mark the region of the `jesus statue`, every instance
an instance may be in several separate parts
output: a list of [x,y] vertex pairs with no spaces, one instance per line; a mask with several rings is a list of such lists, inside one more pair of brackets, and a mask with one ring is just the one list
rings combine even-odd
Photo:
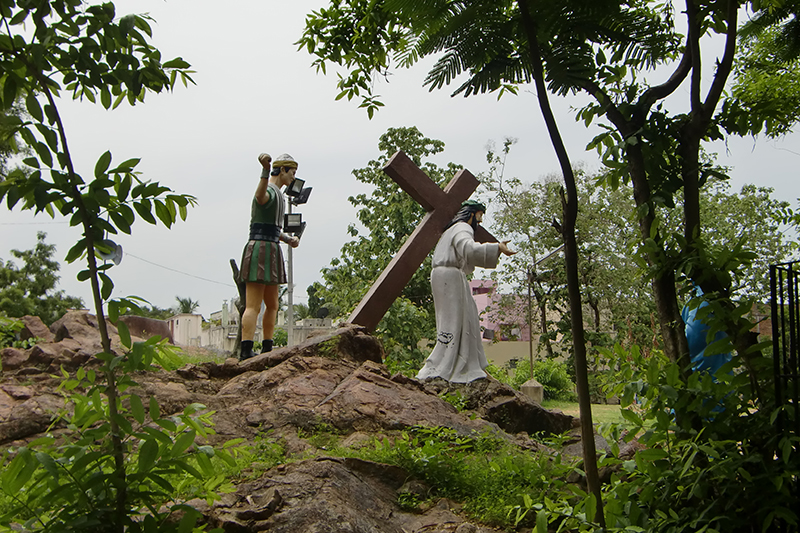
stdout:
[[434,251],[432,264],[431,283],[436,315],[437,341],[434,349],[417,375],[418,380],[439,377],[451,382],[466,383],[486,377],[485,369],[488,365],[483,348],[478,312],[466,276],[472,273],[475,267],[496,268],[501,253],[508,256],[515,253],[508,248],[508,241],[491,243],[477,243],[474,238],[474,233],[486,210],[485,206],[478,202],[469,200],[463,203],[460,210],[446,228]]

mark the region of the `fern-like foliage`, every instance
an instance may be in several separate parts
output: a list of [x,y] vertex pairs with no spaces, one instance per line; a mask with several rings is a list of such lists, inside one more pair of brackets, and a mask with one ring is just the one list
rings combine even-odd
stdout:
[[[739,31],[740,38],[746,41],[750,41],[762,38],[770,39],[770,46],[774,48],[776,57],[782,61],[789,63],[800,58],[800,0],[789,0],[780,5],[762,9],[755,14]],[[776,28],[776,32],[769,31]]]

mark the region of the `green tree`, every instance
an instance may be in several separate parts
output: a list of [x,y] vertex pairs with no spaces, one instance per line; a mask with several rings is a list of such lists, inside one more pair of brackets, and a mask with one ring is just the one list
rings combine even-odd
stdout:
[[[632,218],[633,205],[626,187],[614,190],[598,185],[598,176],[576,169],[576,188],[581,209],[576,220],[576,235],[579,254],[578,272],[581,282],[582,300],[587,310],[585,323],[587,339],[592,346],[607,345],[612,337],[623,337],[627,343],[651,344],[654,336],[651,326],[653,309],[643,270],[637,262],[634,254],[635,228]],[[565,335],[561,343],[569,342],[571,332],[562,326],[570,321],[548,320],[549,311],[569,317],[569,306],[563,262],[550,258],[540,265],[535,266],[547,253],[560,247],[561,239],[553,224],[561,212],[559,192],[561,186],[557,177],[551,175],[530,183],[502,175],[512,142],[506,142],[501,155],[489,152],[488,156],[493,162],[490,172],[482,177],[483,184],[499,205],[493,211],[493,225],[500,233],[509,237],[519,252],[499,267],[495,274],[504,285],[512,287],[517,297],[526,300],[530,283],[534,322],[533,331],[539,330],[543,335],[543,346],[551,357],[550,339]]]
[[[196,202],[192,196],[175,194],[160,183],[142,181],[135,169],[140,160],[131,158],[113,167],[110,151],[100,155],[88,180],[77,172],[69,146],[67,132],[58,104],[61,92],[112,108],[127,100],[131,105],[144,100],[146,93],[171,90],[178,79],[189,83],[188,63],[179,58],[162,63],[160,52],[149,44],[151,29],[147,17],[132,15],[117,18],[114,4],[90,5],[79,0],[55,0],[36,2],[4,2],[0,8],[0,81],[3,109],[7,111],[16,101],[24,101],[30,120],[14,120],[13,130],[36,153],[22,161],[30,171],[12,170],[0,184],[0,198],[9,206],[68,217],[71,226],[80,226],[81,237],[65,256],[68,263],[83,258],[86,266],[77,279],[90,282],[103,351],[96,356],[102,363],[99,371],[81,368],[61,385],[74,406],[66,422],[71,431],[56,440],[49,437],[2,456],[0,487],[16,508],[2,517],[4,527],[23,516],[30,531],[187,531],[192,529],[198,513],[176,500],[178,480],[183,473],[206,480],[216,474],[210,456],[231,457],[225,451],[194,445],[196,438],[209,435],[210,414],[194,403],[176,417],[163,418],[157,401],[151,398],[147,409],[141,397],[131,392],[133,372],[148,370],[154,362],[164,362],[171,349],[153,339],[133,345],[127,327],[118,318],[121,312],[138,305],[135,299],[112,300],[113,283],[108,274],[111,264],[97,265],[97,253],[103,251],[105,234],[130,233],[137,218],[171,227]],[[121,355],[112,351],[105,313],[117,327],[125,350]],[[178,509],[187,513],[177,524],[167,519]],[[203,497],[211,497],[210,484],[198,489]]]
[[296,320],[301,320],[310,317],[309,310],[309,306],[305,304],[301,303],[293,304],[293,318]]
[[[643,0],[588,2],[577,0],[558,2],[451,0],[423,2],[416,0],[340,1],[309,16],[301,45],[317,56],[315,64],[324,71],[328,62],[343,66],[348,72],[339,80],[340,96],[359,97],[370,114],[381,104],[373,93],[375,74],[387,74],[394,64],[407,68],[429,56],[436,59],[424,83],[434,90],[457,80],[461,83],[454,93],[515,92],[520,84],[533,81],[541,110],[559,160],[566,188],[561,219],[575,348],[582,350],[583,339],[575,226],[577,219],[578,192],[572,169],[549,104],[548,91],[557,94],[584,92],[594,100],[578,114],[588,124],[598,120],[606,130],[592,142],[609,168],[608,184],[630,183],[637,218],[639,254],[648,268],[664,349],[686,382],[690,372],[689,350],[680,313],[682,304],[679,292],[699,284],[713,312],[712,329],[725,330],[738,356],[735,363],[745,365],[751,382],[739,392],[755,401],[766,401],[758,340],[746,313],[752,302],[737,300],[731,273],[745,268],[755,256],[740,239],[721,250],[710,247],[701,212],[701,189],[721,171],[703,157],[702,144],[727,134],[745,135],[758,130],[750,120],[730,120],[725,114],[725,88],[734,72],[740,9],[744,4],[769,14],[783,2],[742,2],[735,0],[707,3],[687,0],[679,6]],[[681,429],[695,432],[702,420],[679,396],[675,408]],[[764,105],[755,119],[788,125],[794,122],[794,114],[780,115],[781,106]],[[575,353],[583,425],[590,431],[583,380],[583,355]],[[683,112],[669,114],[663,101],[685,84],[687,99]],[[712,70],[703,67],[710,54],[700,46],[716,35],[724,44]],[[678,200],[682,216],[678,232],[665,225],[665,210],[674,209]],[[651,84],[656,66],[669,73],[663,83]],[[597,499],[600,492],[588,461],[587,478]],[[594,457],[590,449],[583,450],[586,457]],[[761,93],[770,99],[777,93]]]
[[139,316],[161,320],[166,320],[175,314],[173,309],[169,308],[160,308],[154,305],[150,306],[145,304],[141,304],[136,307],[125,310],[124,314]]
[[335,306],[327,302],[323,296],[325,288],[320,282],[314,282],[313,284],[307,287],[308,303],[308,317],[319,317],[320,312],[327,316],[336,317],[340,315],[341,311]]
[[[592,176],[576,169],[579,200],[583,207],[577,220],[577,234],[580,257],[579,267],[584,301],[589,309],[587,325],[593,345],[604,344],[601,337],[613,333],[614,342],[642,345],[647,351],[656,334],[651,327],[654,302],[646,283],[646,270],[636,256],[636,232],[630,186],[622,185],[614,189],[598,185],[604,180],[603,172]],[[791,249],[781,225],[789,203],[771,198],[771,189],[746,185],[738,192],[732,192],[728,182],[716,179],[710,181],[701,194],[702,217],[706,222],[707,245],[714,255],[719,255],[734,242],[743,241],[745,248],[760,251],[750,264],[731,272],[736,296],[766,303],[769,293],[769,280],[764,275],[769,265],[786,261]],[[552,175],[530,184],[516,178],[505,179],[502,169],[512,143],[507,142],[501,154],[488,154],[494,162],[491,172],[483,177],[483,184],[501,206],[494,210],[493,221],[501,234],[510,236],[519,252],[497,270],[499,279],[515,288],[517,296],[526,297],[528,270],[544,253],[557,247],[559,240],[550,223],[559,213],[558,180]],[[534,275],[533,298],[541,319],[545,316],[546,304],[562,313],[566,311],[563,267],[548,261]],[[683,213],[676,207],[663,210],[665,227],[678,232]]]
[[53,258],[56,246],[45,243],[46,233],[37,232],[37,245],[33,249],[24,251],[12,250],[11,254],[25,264],[18,268],[13,262],[0,260],[0,311],[11,317],[21,317],[27,315],[39,316],[45,324],[51,324],[63,316],[69,309],[83,309],[83,301],[79,298],[65,295],[63,291],[55,291],[59,279],[58,272],[61,266]]
[[197,310],[199,306],[199,301],[192,300],[190,297],[183,298],[179,296],[176,296],[177,305],[176,310],[177,313],[193,314]]
[[[418,224],[426,211],[382,171],[392,154],[401,149],[435,182],[442,187],[460,168],[451,163],[445,169],[423,159],[444,151],[443,141],[426,138],[417,128],[390,128],[379,140],[380,157],[368,163],[367,167],[352,171],[357,180],[374,187],[371,193],[352,196],[348,200],[358,209],[357,218],[366,230],[363,234],[352,224],[348,230],[352,239],[342,247],[341,256],[331,261],[331,265],[322,271],[325,288],[314,294],[321,294],[326,304],[336,307],[344,313],[351,312]],[[376,333],[381,336],[390,355],[396,351],[411,356],[411,362],[421,363],[423,356],[417,345],[421,338],[434,338],[435,321],[430,283],[431,259],[429,255],[419,268],[377,328]]]
[[16,134],[16,125],[25,115],[25,111],[18,101],[11,108],[3,111],[0,115],[0,181],[6,176],[9,170],[8,165],[8,161],[14,156],[26,151],[27,147],[20,140]]

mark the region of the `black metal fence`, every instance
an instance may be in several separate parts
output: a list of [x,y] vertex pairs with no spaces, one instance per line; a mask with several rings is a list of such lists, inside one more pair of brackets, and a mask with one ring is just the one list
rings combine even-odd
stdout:
[[800,368],[798,354],[800,350],[800,269],[800,261],[770,266],[773,346],[776,405],[784,408],[777,421],[779,431],[800,435]]

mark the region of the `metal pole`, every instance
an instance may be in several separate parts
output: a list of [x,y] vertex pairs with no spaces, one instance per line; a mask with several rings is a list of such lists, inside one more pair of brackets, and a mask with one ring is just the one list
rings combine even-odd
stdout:
[[[527,272],[528,290],[528,302],[527,317],[529,332],[529,349],[530,371],[530,379],[533,379],[534,369],[533,361],[532,318],[532,312],[531,308],[532,304],[532,296],[531,292],[532,278],[532,272],[529,268]],[[534,265],[536,264],[534,257]]]
[[[293,340],[294,319],[293,310],[293,249],[291,245],[288,245],[287,259],[288,267],[288,280],[287,295],[288,307],[286,315],[287,346],[293,346]],[[292,215],[292,207],[293,205],[290,199],[288,213]]]

